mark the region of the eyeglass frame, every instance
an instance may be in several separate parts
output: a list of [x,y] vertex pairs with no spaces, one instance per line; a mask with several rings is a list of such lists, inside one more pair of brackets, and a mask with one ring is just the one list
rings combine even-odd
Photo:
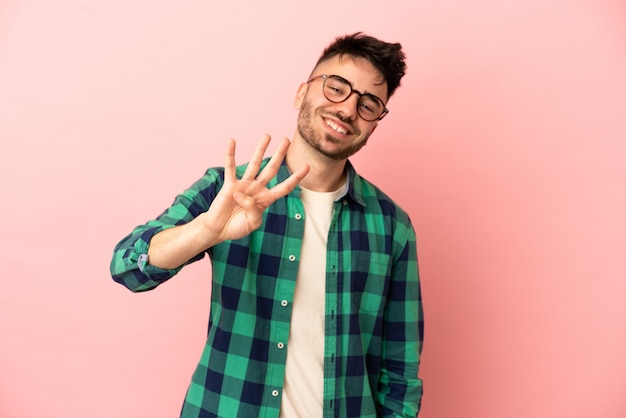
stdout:
[[[357,102],[357,112],[359,116],[364,120],[369,122],[373,122],[382,120],[389,112],[385,105],[384,101],[377,96],[370,93],[362,93],[359,91],[354,89],[352,85],[349,81],[342,77],[338,75],[334,75],[320,74],[322,75],[315,76],[311,78],[306,82],[307,84],[317,79],[322,78],[323,80],[322,91],[325,98],[329,101],[333,103],[342,103],[346,101],[355,93],[359,96],[359,100]],[[380,115],[376,118],[372,120],[365,119],[361,114],[358,106],[358,102],[362,96],[368,96],[372,97],[377,100],[383,105],[383,109]],[[327,80],[332,77],[336,78],[345,83],[350,87],[350,91],[343,100],[339,101],[335,101],[330,99],[326,96],[325,88],[325,84]]]

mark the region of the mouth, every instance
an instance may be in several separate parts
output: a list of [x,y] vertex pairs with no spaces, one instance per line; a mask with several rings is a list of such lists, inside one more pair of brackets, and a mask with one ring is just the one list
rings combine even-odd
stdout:
[[345,135],[349,134],[351,132],[344,126],[343,126],[335,121],[327,118],[323,118],[324,121],[327,126],[334,131],[340,134]]

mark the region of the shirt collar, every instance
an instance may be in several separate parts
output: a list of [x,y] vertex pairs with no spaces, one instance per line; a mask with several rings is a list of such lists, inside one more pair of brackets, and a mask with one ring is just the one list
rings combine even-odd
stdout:
[[[348,181],[348,187],[347,196],[359,204],[365,207],[366,205],[362,192],[364,179],[358,175],[350,161],[348,160],[345,167]],[[269,184],[270,187],[283,181],[288,178],[291,173],[288,169],[285,161],[283,160],[280,168],[274,179]],[[295,197],[299,197],[301,189],[299,185],[291,192]]]

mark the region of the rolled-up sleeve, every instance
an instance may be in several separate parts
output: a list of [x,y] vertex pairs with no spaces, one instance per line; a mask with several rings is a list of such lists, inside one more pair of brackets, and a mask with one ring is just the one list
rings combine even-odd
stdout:
[[110,266],[111,275],[114,281],[123,285],[133,292],[139,292],[153,289],[178,273],[186,265],[204,258],[205,252],[200,253],[184,264],[175,269],[162,269],[149,264],[148,251],[152,237],[163,230],[187,223],[208,209],[223,182],[223,169],[208,169],[203,177],[182,193],[176,197],[171,206],[155,219],[137,227],[115,246]]

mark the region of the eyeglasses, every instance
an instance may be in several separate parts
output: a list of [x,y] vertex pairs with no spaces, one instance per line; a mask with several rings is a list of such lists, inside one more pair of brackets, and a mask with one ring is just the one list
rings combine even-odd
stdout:
[[335,75],[327,75],[323,74],[318,76],[313,77],[306,82],[309,83],[319,78],[323,78],[323,93],[326,99],[334,103],[340,103],[346,101],[355,92],[359,97],[357,107],[357,111],[360,117],[365,120],[370,122],[380,120],[389,112],[382,100],[376,96],[368,93],[362,93],[353,89],[351,83],[342,77]]

